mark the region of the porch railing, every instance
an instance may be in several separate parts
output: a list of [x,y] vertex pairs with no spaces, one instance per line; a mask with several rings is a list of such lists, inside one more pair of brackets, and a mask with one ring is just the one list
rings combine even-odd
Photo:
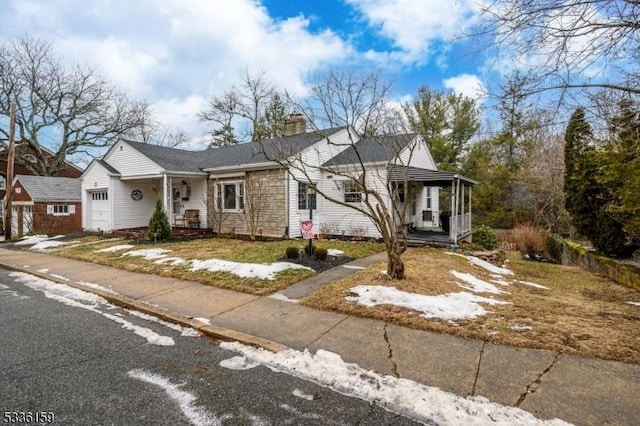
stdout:
[[450,217],[450,229],[456,236],[460,236],[465,234],[471,232],[471,214],[466,213],[459,215],[454,215]]

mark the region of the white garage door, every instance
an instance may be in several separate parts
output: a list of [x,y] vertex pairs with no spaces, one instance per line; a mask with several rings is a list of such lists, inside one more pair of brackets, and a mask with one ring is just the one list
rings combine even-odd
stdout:
[[90,203],[89,218],[89,229],[109,231],[111,230],[110,211],[110,206],[108,198],[108,192],[106,191],[94,191],[89,193],[88,199]]

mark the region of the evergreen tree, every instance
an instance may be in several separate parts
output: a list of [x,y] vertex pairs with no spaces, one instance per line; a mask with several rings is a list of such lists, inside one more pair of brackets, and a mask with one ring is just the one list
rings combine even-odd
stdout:
[[460,165],[460,158],[468,144],[479,128],[479,119],[480,111],[475,100],[452,92],[448,93],[432,90],[426,86],[419,87],[418,95],[412,102],[404,103],[403,108],[408,118],[411,130],[421,134],[428,144],[434,160],[440,170],[459,171]]
[[171,230],[170,225],[161,200],[157,198],[155,210],[150,219],[147,232],[147,236],[150,238],[166,239],[170,236]]
[[612,151],[610,147],[603,150],[596,148],[592,142],[591,127],[585,119],[584,110],[578,109],[573,114],[568,124],[565,136],[566,144],[565,160],[566,174],[566,207],[572,216],[572,222],[578,232],[589,239],[597,250],[607,255],[623,257],[629,255],[632,249],[625,234],[623,223],[612,215],[610,205],[616,198],[616,188],[623,183],[617,180],[609,169],[617,167],[611,160]]
[[255,136],[255,140],[261,140],[282,137],[285,133],[285,124],[287,117],[285,105],[281,97],[278,93],[275,93],[271,101],[260,118],[254,133]]
[[210,149],[215,148],[232,145],[236,145],[237,141],[235,137],[234,128],[229,125],[224,125],[219,129],[215,130],[211,132],[211,137],[208,148]]

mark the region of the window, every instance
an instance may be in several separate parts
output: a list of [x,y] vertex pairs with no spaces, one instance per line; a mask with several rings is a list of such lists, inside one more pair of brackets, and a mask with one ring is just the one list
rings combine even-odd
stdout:
[[222,206],[222,211],[237,211],[244,210],[244,182],[225,182],[223,183],[217,183],[215,187],[215,209],[220,211],[220,206]]
[[36,163],[37,161],[36,157],[32,154],[26,154],[21,157],[26,161],[27,161],[31,163]]
[[106,191],[101,191],[99,192],[93,192],[91,193],[91,197],[92,201],[103,201],[108,200],[108,192]]
[[426,187],[426,209],[432,209],[432,194],[431,187]]
[[304,183],[298,182],[298,210],[313,209],[317,209],[317,204],[316,193],[308,194],[308,190],[310,186]]
[[6,187],[6,178],[4,176],[0,175],[0,189],[5,189]]
[[403,204],[405,201],[405,196],[404,183],[396,183],[398,184],[393,184],[393,188],[394,198],[397,203],[399,203]]
[[343,191],[344,189],[344,202],[349,203],[354,203],[362,201],[362,195],[356,183],[350,180],[351,181],[344,182]]
[[75,214],[75,205],[47,205],[47,214],[58,216],[68,215]]

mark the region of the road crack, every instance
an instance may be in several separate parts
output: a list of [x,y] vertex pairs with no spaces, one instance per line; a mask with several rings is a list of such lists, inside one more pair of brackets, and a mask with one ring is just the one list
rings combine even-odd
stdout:
[[392,373],[395,377],[399,377],[398,370],[398,366],[394,360],[393,357],[393,352],[387,331],[387,325],[388,325],[385,321],[383,332],[384,330],[383,337],[385,342],[386,342],[388,349],[388,358],[391,363],[392,367]]
[[539,374],[537,378],[528,385],[524,393],[521,394],[518,400],[515,405],[515,407],[519,407],[525,400],[529,395],[535,393],[541,385],[542,378],[552,369],[559,359],[559,354],[554,354],[554,358],[550,365],[543,371]]
[[476,391],[476,387],[478,379],[483,358],[484,350],[487,343],[486,341],[483,341],[482,347],[481,347],[479,359],[475,376],[474,381],[471,392],[471,396],[474,396]]

